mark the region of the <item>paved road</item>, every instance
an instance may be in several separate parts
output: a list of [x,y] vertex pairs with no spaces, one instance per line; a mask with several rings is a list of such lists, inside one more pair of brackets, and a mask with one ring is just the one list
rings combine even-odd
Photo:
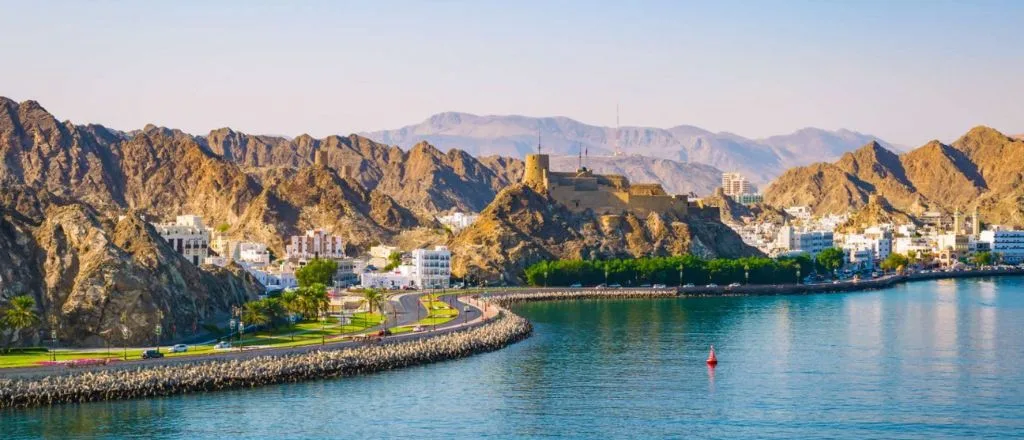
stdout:
[[[191,356],[168,357],[151,360],[137,360],[121,361],[105,366],[87,367],[70,369],[66,367],[25,367],[0,369],[0,377],[9,378],[64,374],[92,370],[133,368],[145,366],[168,365],[215,360],[242,359],[268,355],[298,353],[324,349],[338,349],[360,346],[368,342],[350,341],[329,341],[324,345],[316,344],[278,348],[273,347],[261,348],[248,348],[244,351],[227,351]],[[473,327],[481,323],[482,311],[475,305],[464,303],[454,296],[444,298],[446,303],[458,308],[460,316],[446,323],[429,328],[426,332],[402,334],[383,338],[380,343],[393,343],[423,338],[436,334],[441,334],[459,330],[462,326]],[[412,292],[389,298],[390,308],[389,327],[392,320],[400,325],[408,325],[418,321],[416,309],[421,292]],[[380,329],[380,326],[368,329],[364,333],[372,333]],[[426,316],[426,308],[418,305],[422,316]],[[466,306],[470,308],[468,312],[463,312]]]

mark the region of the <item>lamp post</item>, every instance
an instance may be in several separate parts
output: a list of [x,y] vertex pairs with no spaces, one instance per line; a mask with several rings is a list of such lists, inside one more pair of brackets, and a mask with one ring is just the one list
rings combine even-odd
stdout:
[[124,360],[127,360],[127,344],[130,334],[130,329],[126,324],[122,323],[120,327],[121,332],[123,337],[122,342],[123,340],[124,356]]
[[682,262],[681,261],[679,268],[679,286],[682,287],[684,283],[683,282],[684,273],[683,275],[684,268],[684,266]]
[[745,277],[745,284],[749,284],[749,274],[750,268],[748,264],[746,264],[744,265]]
[[160,337],[164,332],[164,326],[160,324],[164,321],[164,312],[157,309],[157,324],[154,326],[153,331],[157,336],[157,353],[160,353]]
[[604,268],[604,272],[605,286],[607,286],[608,282],[609,274],[609,270],[606,263]]
[[325,338],[326,314],[321,311],[320,315],[321,329],[322,341],[321,346],[325,345]]
[[230,344],[234,336],[236,328],[238,324],[238,322],[233,318],[231,318],[229,322],[229,327],[230,329],[228,337],[228,343]]
[[50,326],[50,331],[51,361],[56,361],[56,352],[55,352],[57,337],[58,337],[57,328],[57,317],[54,315],[50,315],[48,319]]
[[799,265],[798,265],[796,269],[796,279],[797,277],[796,284],[800,285],[801,283],[802,285],[801,278],[801,269]]
[[545,289],[548,285],[548,270],[549,269],[545,268],[544,273],[544,280],[545,278],[544,284]]
[[243,342],[243,338],[245,329],[245,323],[239,319],[238,328],[239,351],[243,351],[244,346]]

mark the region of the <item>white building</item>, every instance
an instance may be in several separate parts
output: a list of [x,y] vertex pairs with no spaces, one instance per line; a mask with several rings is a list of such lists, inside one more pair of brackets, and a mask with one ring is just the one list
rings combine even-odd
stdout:
[[867,228],[863,234],[847,234],[842,237],[842,244],[839,246],[846,251],[853,251],[866,250],[870,251],[875,261],[880,261],[885,259],[891,254],[892,250],[893,240],[889,231],[877,227]]
[[875,266],[875,253],[870,249],[850,249],[848,250],[844,250],[844,262],[847,268],[855,270],[872,270]]
[[460,212],[456,212],[448,215],[437,217],[438,222],[448,227],[453,231],[458,231],[466,228],[478,219],[479,215],[475,214],[468,214]]
[[417,276],[418,286],[426,288],[448,288],[450,284],[451,270],[451,253],[446,246],[436,246],[433,250],[423,249],[417,249],[412,252],[412,265]]
[[911,255],[917,255],[920,253],[932,251],[932,247],[928,240],[922,237],[895,237],[893,244],[893,252],[908,256]]
[[172,248],[195,265],[201,264],[208,255],[210,231],[203,223],[202,217],[194,215],[182,215],[176,217],[175,222],[152,224],[158,234],[170,244]]
[[751,184],[741,173],[722,173],[722,185],[723,191],[726,196],[738,196],[744,194],[750,194],[754,192]]
[[270,254],[266,244],[253,242],[239,242],[237,248],[237,260],[242,262],[249,263],[255,266],[263,266],[270,263]]
[[418,288],[450,288],[451,266],[450,267],[451,253],[445,246],[438,246],[433,249],[417,249],[412,252],[412,263],[400,265],[392,271],[375,273],[366,272],[359,274],[362,287],[394,289],[409,287]]
[[784,208],[784,212],[793,217],[797,219],[805,220],[810,219],[811,215],[811,211],[809,207],[805,206],[793,206],[791,207]]
[[321,229],[316,229],[312,230],[307,230],[304,235],[298,235],[290,237],[290,242],[286,247],[286,258],[290,260],[307,261],[315,258],[340,259],[345,257],[344,248],[342,237],[338,236],[330,235]]
[[981,232],[978,242],[987,243],[991,251],[1007,263],[1016,264],[1024,262],[1024,231],[1008,230],[986,230]]
[[784,225],[779,231],[776,242],[776,246],[785,252],[800,251],[808,253],[813,257],[823,250],[834,247],[834,235],[832,231],[796,231],[791,225]]

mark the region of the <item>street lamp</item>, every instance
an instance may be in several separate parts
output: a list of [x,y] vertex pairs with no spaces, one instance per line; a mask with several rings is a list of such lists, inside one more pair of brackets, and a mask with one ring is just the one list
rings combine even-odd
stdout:
[[161,325],[163,317],[163,312],[158,309],[156,313],[157,321],[154,330],[156,337],[156,349],[159,353],[160,345],[160,337],[162,333],[162,325]]
[[683,285],[683,279],[684,275],[683,273],[684,269],[684,265],[681,261],[679,268],[679,286],[682,287]]
[[322,342],[321,346],[325,345],[325,336],[326,314],[321,311],[320,315],[321,327]]
[[748,284],[749,284],[749,274],[750,268],[748,264],[746,264],[744,265],[745,277],[745,283]]
[[245,325],[243,321],[239,320],[238,325],[238,333],[239,347],[239,351],[243,351],[243,339],[245,327]]
[[124,360],[127,360],[127,344],[130,334],[130,329],[126,324],[122,323],[120,327],[121,332],[123,337]]
[[236,327],[237,327],[238,323],[234,318],[231,318],[229,322],[229,327],[230,329],[228,337],[228,342],[230,345],[230,343],[234,336]]
[[796,275],[797,281],[796,279],[796,284],[802,284],[801,279],[801,269],[799,265],[798,265],[796,269]]
[[57,328],[57,317],[51,314],[48,319],[50,326],[51,332],[50,330],[51,360],[56,362],[56,352],[55,352],[57,337],[58,337]]

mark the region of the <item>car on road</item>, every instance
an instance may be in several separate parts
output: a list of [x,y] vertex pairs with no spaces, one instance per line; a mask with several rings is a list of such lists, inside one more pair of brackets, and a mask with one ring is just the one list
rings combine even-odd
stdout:
[[217,343],[214,347],[215,350],[226,349],[228,349],[232,348],[232,344],[226,341],[222,341]]
[[176,353],[187,352],[189,347],[185,344],[177,344],[173,346],[172,346],[170,350],[171,353]]
[[711,284],[707,284],[706,287],[711,288],[719,287],[718,286],[718,285],[714,283],[709,283]]
[[693,288],[696,286],[692,283],[688,283],[682,286],[685,288]]
[[149,349],[142,352],[141,359],[156,359],[165,357],[162,353],[157,350],[153,349]]
[[471,306],[467,305],[463,307],[463,312],[467,313],[471,313],[472,311],[472,310]]
[[582,286],[582,284],[580,283],[574,283],[569,286],[571,288],[581,288]]
[[377,332],[377,336],[388,336],[392,335],[392,333],[390,329],[383,329]]
[[644,288],[648,288],[652,287],[651,284],[648,284],[644,283],[646,284],[642,284],[638,287]]
[[653,284],[653,286],[652,287],[656,289],[663,289],[668,287],[664,284]]
[[608,286],[608,287],[617,289],[622,287],[622,285],[617,283],[615,283]]
[[733,288],[742,286],[739,284],[741,283],[734,283],[736,282],[729,284],[728,287]]
[[422,332],[426,330],[424,326],[418,325],[414,327],[413,327],[412,331],[415,332]]
[[608,287],[607,284],[603,283],[596,285],[595,288],[599,289],[603,288],[607,288]]

